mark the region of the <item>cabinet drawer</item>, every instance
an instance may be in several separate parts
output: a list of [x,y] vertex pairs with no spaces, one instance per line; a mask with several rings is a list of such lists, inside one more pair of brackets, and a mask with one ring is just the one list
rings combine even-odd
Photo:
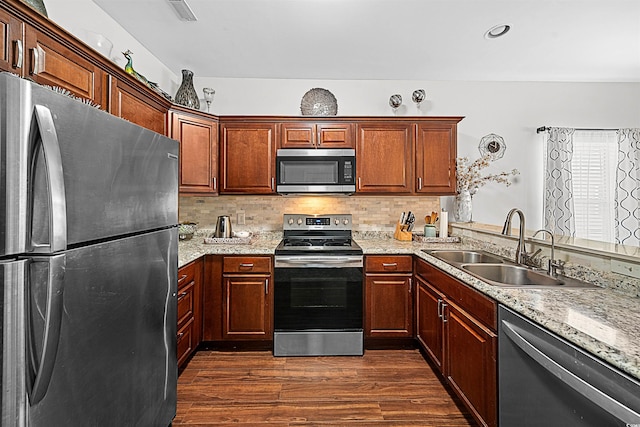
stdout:
[[223,264],[223,273],[271,273],[271,257],[224,257]]
[[178,290],[180,290],[189,284],[194,281],[196,273],[196,265],[200,264],[193,262],[183,267],[178,270]]
[[372,272],[383,272],[387,273],[394,272],[412,272],[412,256],[406,255],[408,256],[367,256],[365,262],[365,269],[367,273]]
[[177,337],[177,360],[179,368],[183,364],[193,351],[194,349],[194,335],[193,331],[194,325],[194,320],[192,317],[182,328],[178,330]]
[[194,293],[195,289],[195,281],[190,281],[187,285],[181,288],[178,293],[177,302],[177,311],[178,329],[180,329],[183,325],[187,323],[189,319],[194,317],[194,305],[195,297]]

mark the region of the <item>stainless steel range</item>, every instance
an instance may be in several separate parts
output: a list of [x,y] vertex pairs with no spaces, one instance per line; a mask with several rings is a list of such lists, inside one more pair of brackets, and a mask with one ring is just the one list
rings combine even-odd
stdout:
[[352,240],[352,217],[348,214],[314,215],[284,214],[284,238],[275,251],[274,300],[274,356],[363,355],[363,249]]

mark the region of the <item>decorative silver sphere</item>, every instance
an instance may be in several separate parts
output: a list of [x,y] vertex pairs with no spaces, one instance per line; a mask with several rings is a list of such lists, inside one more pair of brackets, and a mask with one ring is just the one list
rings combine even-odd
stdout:
[[395,94],[391,96],[389,100],[389,105],[394,109],[396,109],[401,106],[402,102],[402,96],[399,94]]
[[419,89],[414,91],[413,90],[412,98],[413,102],[419,104],[425,100],[426,98],[426,93],[424,89]]

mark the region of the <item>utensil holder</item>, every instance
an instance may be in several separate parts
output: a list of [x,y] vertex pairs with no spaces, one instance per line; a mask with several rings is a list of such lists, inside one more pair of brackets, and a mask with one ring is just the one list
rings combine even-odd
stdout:
[[396,228],[394,233],[394,237],[396,240],[405,241],[411,241],[412,239],[412,233],[408,231],[405,230],[406,225],[403,225],[398,222],[396,225]]

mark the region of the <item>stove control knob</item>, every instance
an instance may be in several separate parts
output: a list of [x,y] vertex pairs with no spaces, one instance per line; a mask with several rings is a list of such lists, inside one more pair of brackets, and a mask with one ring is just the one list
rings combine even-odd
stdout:
[[293,218],[289,218],[288,223],[289,225],[293,225],[294,224],[294,220]]
[[334,221],[334,222],[337,227],[340,223],[340,221],[337,217]]
[[349,224],[349,220],[345,218],[343,221],[344,226],[345,225],[348,225]]
[[298,225],[302,225],[303,221],[302,218],[298,218],[297,223]]

